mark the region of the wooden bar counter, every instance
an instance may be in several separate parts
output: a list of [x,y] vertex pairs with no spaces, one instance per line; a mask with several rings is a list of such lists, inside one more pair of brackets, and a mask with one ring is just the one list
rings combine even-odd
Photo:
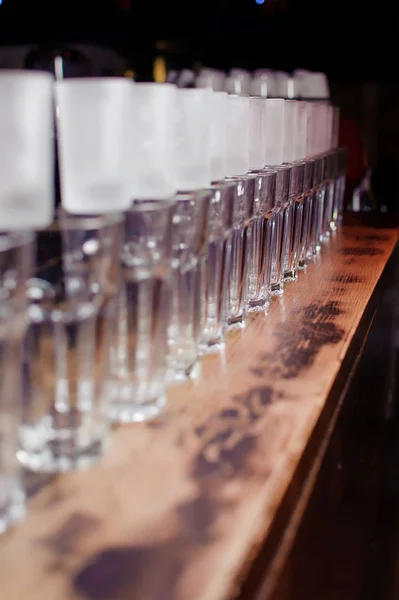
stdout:
[[398,239],[397,230],[354,226],[344,226],[322,250],[320,257],[301,273],[297,282],[287,284],[283,297],[273,299],[268,314],[249,315],[247,329],[229,334],[225,354],[203,358],[198,380],[170,390],[168,408],[163,418],[148,424],[121,427],[113,432],[110,452],[98,466],[88,471],[53,477],[27,476],[29,498],[27,520],[0,538],[0,599],[7,600],[225,600],[238,597],[266,599],[270,598],[298,526],[345,395],[345,389],[372,321],[375,289]]

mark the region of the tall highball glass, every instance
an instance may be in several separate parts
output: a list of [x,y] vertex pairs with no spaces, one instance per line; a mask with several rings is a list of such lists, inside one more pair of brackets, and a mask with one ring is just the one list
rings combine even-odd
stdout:
[[39,271],[36,278],[30,280],[27,291],[30,303],[28,310],[29,323],[24,350],[23,409],[18,456],[23,465],[33,470],[45,472],[56,472],[88,467],[99,459],[108,447],[109,437],[110,374],[112,335],[115,326],[116,302],[119,280],[118,261],[121,219],[119,215],[75,217],[61,211],[51,233],[60,239],[60,255],[58,261],[53,261],[50,268]]
[[135,201],[125,214],[123,240],[120,256],[121,282],[118,293],[117,317],[112,346],[112,393],[111,416],[114,422],[139,422],[156,417],[161,413],[166,403],[166,377],[167,331],[170,309],[171,238],[173,203],[168,201],[142,200]]
[[34,238],[31,234],[20,232],[0,233],[0,534],[24,516],[24,492],[21,484],[20,469],[17,459],[19,429],[22,411],[21,392],[21,372],[22,348],[26,327],[26,311],[27,307],[26,282],[31,275],[34,252]]

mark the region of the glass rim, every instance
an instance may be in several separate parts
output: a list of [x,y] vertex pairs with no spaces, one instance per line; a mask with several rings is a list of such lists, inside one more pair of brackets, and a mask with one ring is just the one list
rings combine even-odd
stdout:
[[229,93],[228,92],[228,96],[231,98],[237,99],[242,99],[248,101],[249,104],[249,96],[245,94]]
[[283,164],[273,166],[273,168],[277,171],[287,171],[287,172],[291,169],[291,165],[294,163],[281,163]]
[[54,76],[50,73],[46,71],[42,70],[36,70],[14,69],[5,69],[0,71],[0,80],[12,79],[17,80],[17,79],[26,80],[31,79],[51,81],[51,82],[55,81]]
[[256,173],[248,173],[244,175],[234,176],[227,177],[226,180],[228,182],[232,182],[247,181],[257,179],[255,178],[259,175]]
[[211,191],[221,189],[225,189],[234,187],[234,185],[235,181],[226,179],[223,179],[223,180],[212,182],[206,189]]
[[[209,96],[214,91],[209,88],[194,87],[192,88],[179,88],[177,87],[179,94],[182,93],[192,94],[194,92],[198,92],[203,95],[205,95],[205,94]],[[174,85],[176,84],[172,84],[170,85]]]
[[40,231],[52,231],[81,230],[86,230],[101,229],[107,226],[114,225],[122,222],[123,217],[123,213],[118,212],[102,214],[71,214],[64,210],[61,205],[56,212],[53,223],[47,228]]
[[157,199],[140,199],[134,200],[129,208],[126,212],[130,214],[132,213],[151,212],[156,212],[161,211],[167,209],[171,209],[175,203],[173,199]]
[[6,251],[15,248],[20,247],[31,244],[35,240],[35,236],[34,232],[30,231],[22,230],[16,230],[12,231],[0,231],[0,252]]
[[185,191],[180,192],[173,197],[174,203],[181,202],[186,202],[192,200],[203,199],[210,196],[210,192],[209,188],[203,188],[201,189],[190,192],[190,191],[185,192]]
[[100,77],[102,76],[95,77],[85,76],[83,77],[70,77],[60,80],[53,80],[57,88],[64,87],[65,85],[69,87],[72,84],[83,84],[93,86],[100,83],[114,83],[118,85],[122,83],[129,85],[133,84],[132,80],[122,76],[108,76]]
[[267,100],[267,96],[263,96],[258,94],[251,94],[248,96],[250,100],[253,99],[263,100],[265,101]]
[[156,88],[169,89],[179,89],[176,84],[168,82],[163,83],[157,82],[134,82],[134,86],[138,88],[145,88],[152,89]]
[[275,178],[276,176],[277,171],[264,169],[258,169],[260,170],[255,170],[250,174],[252,175],[260,178],[263,180],[267,180]]

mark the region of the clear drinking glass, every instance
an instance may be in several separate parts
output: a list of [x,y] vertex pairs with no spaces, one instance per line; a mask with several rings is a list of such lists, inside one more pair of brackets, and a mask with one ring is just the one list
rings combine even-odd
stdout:
[[307,263],[307,256],[309,251],[310,239],[310,231],[313,203],[313,177],[314,159],[307,159],[304,164],[304,180],[303,187],[304,191],[303,200],[303,216],[299,244],[299,255],[298,268],[301,269],[305,268]]
[[61,194],[61,201],[64,208],[74,214],[104,213],[127,209],[130,205],[133,167],[130,144],[133,137],[129,128],[131,121],[131,112],[134,101],[134,84],[126,78],[99,78],[63,79],[55,83]]
[[285,280],[296,280],[299,263],[300,251],[300,243],[303,225],[304,207],[304,176],[305,162],[297,162],[291,165],[290,190],[290,209],[292,206],[292,225],[290,235],[290,239],[289,250],[286,256],[287,260],[284,269],[284,276]]
[[294,229],[295,205],[294,199],[291,196],[284,206],[283,217],[282,251],[282,258],[281,258],[283,273],[283,280],[287,281],[296,280],[296,274],[290,270],[291,262],[291,252],[293,243]]
[[321,181],[318,192],[316,195],[316,200],[318,207],[317,236],[318,246],[321,249],[321,244],[325,241],[324,228],[327,194],[328,168],[328,154],[324,152],[321,156],[321,165],[320,169],[321,177]]
[[235,184],[222,181],[211,186],[210,190],[211,194],[208,212],[208,245],[202,265],[201,306],[201,320],[200,353],[205,354],[217,352],[224,346],[225,338],[228,280],[230,269],[233,203]]
[[283,157],[283,162],[286,164],[290,164],[296,161],[299,157],[297,153],[298,147],[297,149],[298,128],[298,124],[299,102],[295,100],[285,100],[284,105],[284,134]]
[[246,174],[250,169],[249,154],[250,140],[249,136],[250,126],[249,112],[250,106],[248,97],[229,95],[227,101],[226,119],[227,123],[226,136],[226,161],[225,165],[228,175],[233,177]]
[[0,127],[1,133],[0,156],[0,230],[33,229],[48,227],[52,221],[54,202],[53,172],[54,168],[54,141],[52,136],[54,120],[53,99],[53,78],[49,73],[6,70],[0,72]]
[[297,101],[297,123],[296,121],[297,128],[295,141],[296,143],[296,149],[295,153],[297,159],[304,160],[307,155],[308,129],[308,110],[307,103],[302,101]]
[[20,469],[17,459],[18,439],[21,416],[21,365],[22,345],[26,327],[26,282],[31,274],[34,251],[33,235],[20,232],[0,233],[0,533],[4,532],[9,526],[24,517],[24,494],[20,477]]
[[40,271],[37,278],[30,280],[28,290],[30,304],[28,309],[29,325],[24,347],[23,410],[18,457],[24,466],[36,471],[55,472],[90,466],[102,456],[108,444],[110,389],[110,362],[111,334],[115,327],[116,297],[119,284],[118,261],[121,217],[116,215],[76,217],[60,212],[58,220],[53,227],[53,235],[58,234],[60,238],[61,256],[50,268]]
[[248,261],[248,276],[247,309],[249,312],[254,311],[262,311],[266,309],[270,301],[271,254],[271,246],[273,230],[271,217],[274,199],[275,185],[275,173],[271,171],[262,171],[255,174],[254,206],[253,211],[253,219],[249,225],[251,245],[248,250],[249,254]]
[[133,87],[133,94],[134,100],[131,105],[128,126],[125,125],[130,140],[129,149],[130,153],[129,166],[131,177],[129,200],[133,198],[153,200],[169,199],[178,189],[175,182],[174,129],[175,121],[173,117],[176,106],[178,90],[175,85],[164,83],[135,83]]
[[223,179],[226,173],[226,161],[227,119],[226,115],[229,105],[229,99],[226,92],[213,92],[209,99],[210,105],[211,117],[209,125],[210,129],[210,166],[211,180],[216,182]]
[[253,217],[254,190],[255,178],[248,174],[247,176],[227,178],[226,181],[235,183],[233,201],[233,205],[230,271],[228,281],[228,295],[227,324],[229,329],[241,328],[245,325],[246,313],[246,302],[248,287],[248,260],[250,255],[251,241],[251,232],[250,223]]
[[313,179],[312,194],[313,198],[312,207],[312,211],[310,219],[310,232],[308,256],[309,259],[315,256],[320,252],[321,246],[321,235],[324,205],[325,190],[322,184],[324,176],[324,157],[320,156],[314,157]]
[[174,180],[177,190],[181,191],[201,189],[209,185],[212,179],[210,154],[211,150],[211,125],[213,92],[208,89],[178,89],[176,96],[174,134]]
[[280,165],[284,159],[284,127],[285,105],[285,100],[277,98],[267,98],[266,103],[266,112],[265,161],[265,165],[273,166],[274,165]]
[[191,374],[198,360],[200,338],[202,281],[201,274],[207,250],[208,236],[207,232],[208,220],[207,216],[210,197],[210,192],[205,190],[188,193],[180,193],[175,196],[172,221],[172,263],[170,296],[171,308],[168,330],[168,353],[167,358],[170,381],[183,382]]
[[283,293],[285,256],[287,255],[289,247],[287,237],[289,230],[290,220],[287,214],[289,186],[290,180],[290,168],[287,166],[280,165],[272,168],[276,173],[275,190],[275,198],[273,210],[274,232],[271,253],[272,258],[271,275],[271,295],[279,295]]
[[267,105],[265,97],[249,97],[249,131],[250,135],[249,154],[249,170],[254,172],[263,169],[266,163],[266,134],[267,118],[266,113]]
[[344,204],[346,181],[347,157],[347,151],[344,147],[337,150],[338,154],[338,161],[337,170],[338,172],[336,189],[334,201],[334,218],[337,225],[342,221],[344,208]]
[[330,236],[331,232],[336,229],[336,224],[334,218],[334,204],[336,181],[334,176],[336,171],[336,162],[337,156],[336,152],[333,150],[326,155],[325,192],[325,202],[323,220],[323,238],[326,239]]
[[120,253],[121,281],[118,295],[117,322],[112,343],[112,394],[111,417],[114,422],[137,422],[156,417],[166,405],[165,389],[166,375],[167,333],[169,310],[172,212],[174,208],[172,202],[143,200],[134,202],[130,210],[125,213],[123,246]]

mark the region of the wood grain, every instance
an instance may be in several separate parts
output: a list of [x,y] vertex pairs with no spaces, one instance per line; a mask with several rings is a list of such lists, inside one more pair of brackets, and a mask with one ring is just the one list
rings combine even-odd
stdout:
[[44,480],[43,485],[31,479],[27,520],[0,539],[0,587],[3,600],[130,600],[223,600],[235,596],[256,552],[267,535],[281,501],[291,481],[373,291],[397,240],[397,231],[350,226],[335,235],[315,263],[302,272],[297,282],[287,284],[283,298],[274,298],[267,316],[260,314],[249,317],[247,329],[229,334],[225,354],[203,358],[199,379],[170,390],[168,410],[160,420],[144,425],[122,427],[113,433],[111,450],[102,463],[88,472],[70,474]]

